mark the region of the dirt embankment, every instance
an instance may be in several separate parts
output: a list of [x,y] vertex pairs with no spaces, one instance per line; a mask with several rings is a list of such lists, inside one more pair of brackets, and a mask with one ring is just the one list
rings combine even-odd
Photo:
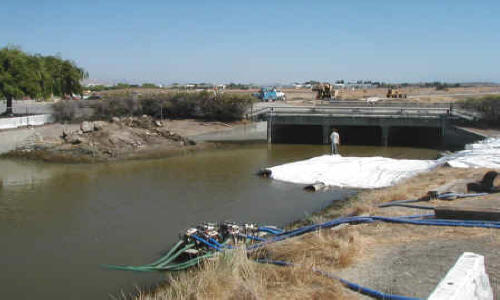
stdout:
[[44,130],[34,134],[34,138],[20,145],[13,151],[9,152],[5,156],[26,158],[62,162],[97,162],[102,161],[162,157],[213,147],[213,145],[206,143],[197,144],[185,136],[231,128],[228,124],[199,122],[193,120],[171,121],[159,121],[147,116],[140,117],[114,118],[109,122],[103,121],[83,122],[78,126],[53,125],[51,130]]

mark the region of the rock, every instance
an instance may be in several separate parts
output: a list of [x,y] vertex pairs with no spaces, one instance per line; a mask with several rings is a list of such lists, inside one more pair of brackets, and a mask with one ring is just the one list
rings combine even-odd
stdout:
[[80,124],[80,128],[84,134],[85,133],[86,133],[94,131],[94,124],[92,122],[84,121]]
[[114,123],[119,123],[120,122],[120,118],[116,117],[112,117],[111,122]]
[[101,130],[106,126],[106,122],[102,121],[95,121],[94,124],[94,130],[97,131]]
[[84,139],[80,136],[76,135],[72,135],[66,140],[70,143],[73,144],[77,145],[75,144],[80,144],[84,142]]
[[157,121],[154,121],[155,126],[160,127],[164,126],[163,125],[161,121],[155,120]]

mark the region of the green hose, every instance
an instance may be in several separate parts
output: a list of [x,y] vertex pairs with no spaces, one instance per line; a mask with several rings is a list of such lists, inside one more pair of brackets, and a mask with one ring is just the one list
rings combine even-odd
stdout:
[[[182,249],[177,250],[184,242],[181,240],[174,245],[166,254],[157,260],[147,265],[135,266],[104,265],[101,266],[111,269],[141,272],[166,271],[180,271],[199,264],[203,260],[214,256],[216,252],[209,252],[205,254],[180,263],[175,263],[171,264],[174,260],[187,250],[194,247],[196,243],[192,243],[185,245]],[[220,244],[226,244],[230,242],[230,239],[227,239]]]
[[162,257],[159,259],[147,265],[143,265],[146,266],[155,266],[163,262],[168,259],[177,248],[181,245],[182,245],[184,241],[182,240],[180,240],[169,250],[167,254],[166,254]]
[[139,266],[130,266],[108,265],[102,265],[102,266],[110,269],[123,270],[143,272],[148,272],[158,270],[162,270],[164,266],[171,262],[186,250],[191,248],[196,244],[192,243],[187,245],[172,255],[172,252],[182,243],[177,243],[165,256],[155,262],[156,265],[151,264]]
[[207,253],[207,254],[194,258],[183,263],[181,263],[173,265],[165,266],[167,267],[160,269],[156,269],[159,271],[180,271],[199,264],[202,260],[212,257],[216,254],[214,253]]
[[184,252],[189,249],[195,246],[195,243],[191,243],[182,248],[173,254],[167,259],[160,263],[154,266],[157,267],[162,267],[168,264],[174,260]]

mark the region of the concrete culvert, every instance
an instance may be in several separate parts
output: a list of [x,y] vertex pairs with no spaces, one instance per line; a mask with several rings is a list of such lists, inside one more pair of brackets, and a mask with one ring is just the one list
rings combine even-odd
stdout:
[[270,177],[272,173],[272,171],[268,169],[261,169],[257,171],[256,175],[263,177]]
[[316,183],[309,185],[305,186],[304,189],[306,191],[308,191],[313,192],[322,190],[326,189],[326,185],[324,183],[320,182],[316,182]]

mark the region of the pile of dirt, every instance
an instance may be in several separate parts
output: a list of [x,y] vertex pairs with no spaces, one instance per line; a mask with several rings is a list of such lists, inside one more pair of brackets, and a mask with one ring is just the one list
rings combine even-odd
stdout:
[[101,121],[85,121],[81,123],[78,130],[63,130],[59,140],[51,143],[36,143],[22,146],[9,155],[55,161],[101,161],[149,157],[160,157],[167,154],[172,154],[182,150],[195,147],[195,142],[176,133],[169,131],[162,122],[145,115],[141,117],[112,118],[111,122]]

